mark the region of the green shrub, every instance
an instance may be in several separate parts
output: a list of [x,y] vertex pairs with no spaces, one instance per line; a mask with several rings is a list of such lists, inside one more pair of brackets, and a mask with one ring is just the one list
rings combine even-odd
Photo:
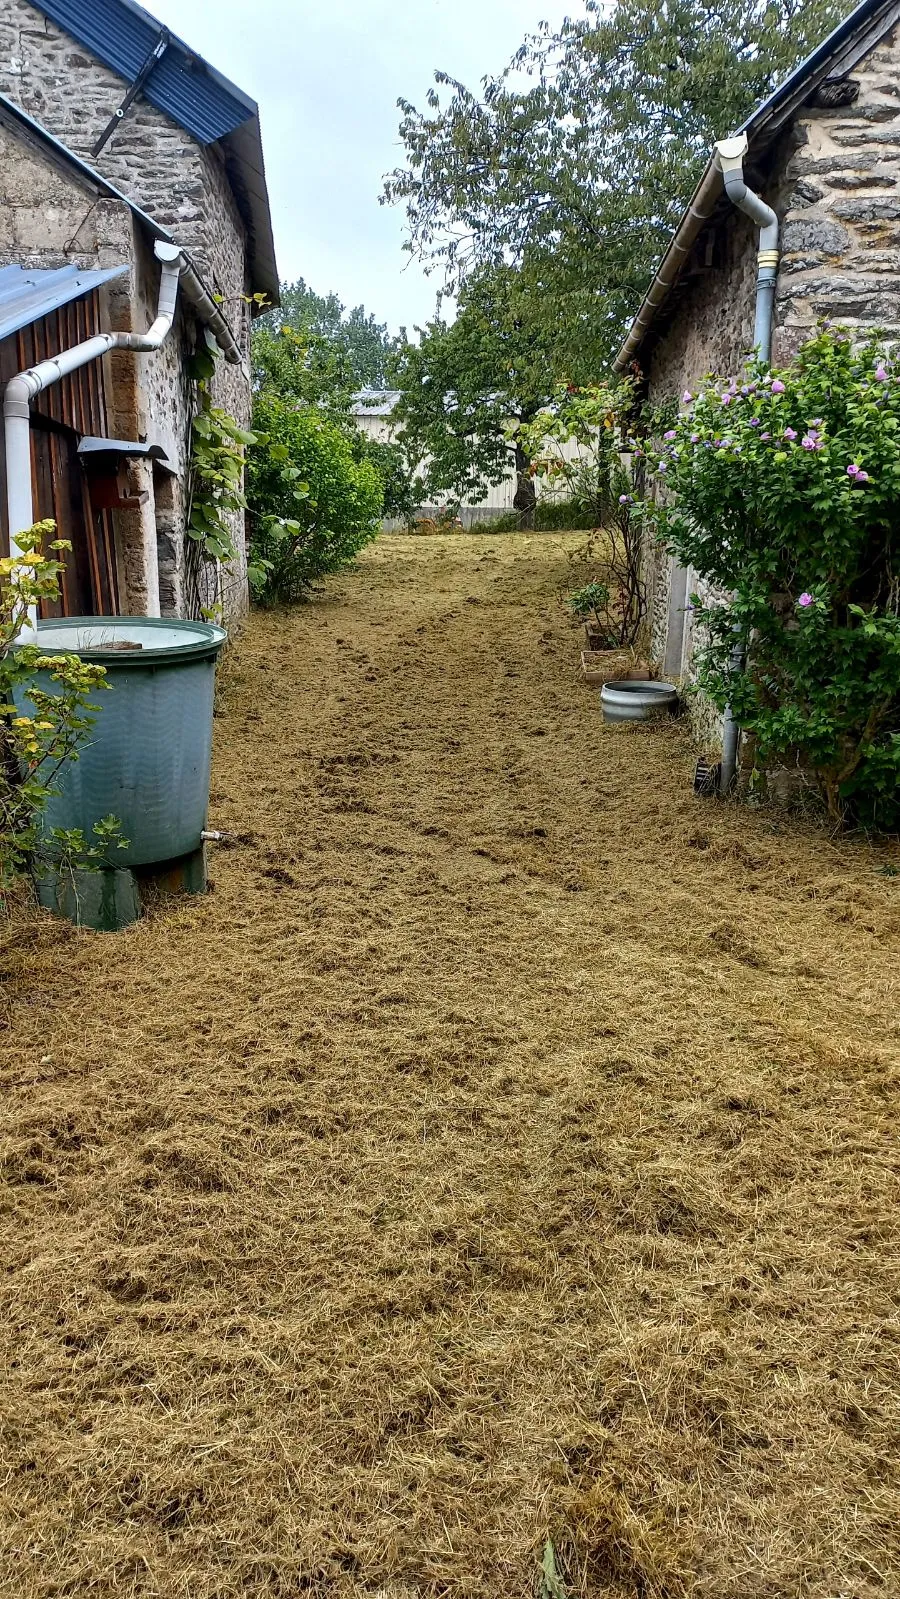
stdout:
[[382,483],[383,495],[382,515],[386,518],[393,518],[404,521],[410,526],[414,520],[417,506],[416,491],[418,487],[408,465],[404,451],[398,444],[385,440],[368,439],[357,433],[359,443],[354,445],[355,459],[369,461],[375,469]]
[[472,531],[478,533],[500,533],[522,531],[522,514],[516,511],[508,511],[499,513],[493,517],[481,520],[473,524]]
[[[693,602],[704,642],[697,654],[699,684],[721,710],[730,702],[742,727],[755,736],[759,766],[799,759],[837,819],[848,813],[864,823],[896,828],[900,819],[900,368],[880,356],[877,344],[855,349],[846,335],[826,331],[805,345],[793,366],[779,372],[751,364],[742,380],[709,380],[662,439],[649,464],[667,485],[665,503],[651,509],[661,536],[678,558],[732,597]],[[746,670],[738,671],[732,658],[736,643],[746,653]]]
[[[90,696],[107,685],[104,667],[85,663],[76,655],[42,654],[39,643],[19,642],[28,624],[30,611],[42,603],[60,600],[61,552],[71,549],[69,542],[51,538],[56,524],[46,520],[17,535],[18,553],[0,560],[0,906],[17,876],[42,864],[89,869],[105,863],[108,852],[124,845],[118,822],[111,817],[96,820],[89,840],[81,830],[45,829],[41,821],[65,766],[78,758],[79,748],[91,729],[97,708]],[[26,695],[28,710],[15,703]]]
[[[533,527],[525,531],[547,531],[580,530],[591,524],[590,510],[576,500],[567,498],[538,500],[534,513]],[[497,533],[523,531],[523,514],[512,509],[473,524],[472,532]]]
[[349,562],[377,534],[384,503],[382,478],[369,460],[355,461],[352,442],[342,428],[314,407],[300,407],[267,391],[257,396],[254,412],[255,443],[248,448],[246,487],[250,516],[249,565],[255,576],[256,598],[263,604],[298,601],[306,595],[315,581]]
[[539,499],[536,506],[534,526],[536,530],[544,531],[582,530],[593,525],[592,508],[574,497],[562,499]]

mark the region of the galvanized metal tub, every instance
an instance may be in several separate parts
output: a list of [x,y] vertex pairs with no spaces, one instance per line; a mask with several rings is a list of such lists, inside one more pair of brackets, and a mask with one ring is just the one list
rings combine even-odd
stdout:
[[[212,740],[215,663],[227,635],[222,628],[207,623],[143,617],[75,617],[38,622],[38,645],[44,654],[72,654],[105,667],[108,684],[90,697],[99,709],[77,760],[67,764],[57,781],[58,790],[45,811],[45,828],[82,829],[88,838],[96,821],[110,815],[117,817],[129,847],[115,851],[116,867],[142,866],[174,859],[201,848],[208,806]],[[52,679],[43,673],[40,687],[53,691]],[[17,697],[27,709],[27,698],[21,690]]]
[[678,705],[678,690],[673,684],[651,680],[617,680],[604,683],[601,690],[601,704],[605,722],[642,721],[673,714]]

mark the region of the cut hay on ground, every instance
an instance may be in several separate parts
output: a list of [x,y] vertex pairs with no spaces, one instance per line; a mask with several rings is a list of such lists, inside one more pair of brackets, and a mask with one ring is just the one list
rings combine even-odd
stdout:
[[900,1593],[897,1215],[899,880],[895,850],[835,840],[779,816],[694,801],[685,727],[603,729],[596,693],[578,684],[578,642],[555,598],[575,536],[384,539],[321,600],[290,615],[256,618],[233,655],[218,733],[211,823],[234,837],[214,858],[215,891],[110,938],[20,916],[5,932],[1,1052],[4,1123],[0,1592],[15,1599],[134,1595],[178,1599],[314,1595],[326,1599],[524,1599],[534,1593],[544,1541],[552,1536],[569,1593],[588,1599],[873,1599]]

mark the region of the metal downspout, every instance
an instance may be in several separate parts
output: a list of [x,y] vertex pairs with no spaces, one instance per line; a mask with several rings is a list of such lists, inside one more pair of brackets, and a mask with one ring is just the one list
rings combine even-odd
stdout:
[[[716,143],[716,162],[722,173],[726,194],[735,206],[760,227],[754,330],[754,344],[762,360],[769,364],[771,356],[775,296],[779,261],[779,222],[776,213],[744,182],[742,162],[748,148],[747,134]],[[736,778],[741,730],[729,703],[724,714],[720,791],[723,795],[729,792]],[[731,673],[734,678],[744,671],[746,661],[745,649],[737,643],[731,654]]]

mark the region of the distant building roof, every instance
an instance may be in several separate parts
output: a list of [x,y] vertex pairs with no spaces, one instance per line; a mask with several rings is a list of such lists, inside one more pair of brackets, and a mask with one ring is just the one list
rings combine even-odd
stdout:
[[401,390],[366,388],[355,393],[352,398],[351,414],[355,416],[369,416],[382,417],[391,415],[400,397]]
[[127,272],[127,263],[102,271],[86,271],[70,265],[57,269],[27,269],[15,264],[0,268],[0,340],[5,338],[62,306],[81,297],[101,285]]
[[[167,47],[141,86],[140,95],[205,145],[220,141],[229,178],[248,233],[253,289],[264,292],[274,304],[278,302],[278,284],[257,103],[171,33]],[[33,0],[36,7],[129,83],[133,83],[159,40],[163,25],[132,0]]]

